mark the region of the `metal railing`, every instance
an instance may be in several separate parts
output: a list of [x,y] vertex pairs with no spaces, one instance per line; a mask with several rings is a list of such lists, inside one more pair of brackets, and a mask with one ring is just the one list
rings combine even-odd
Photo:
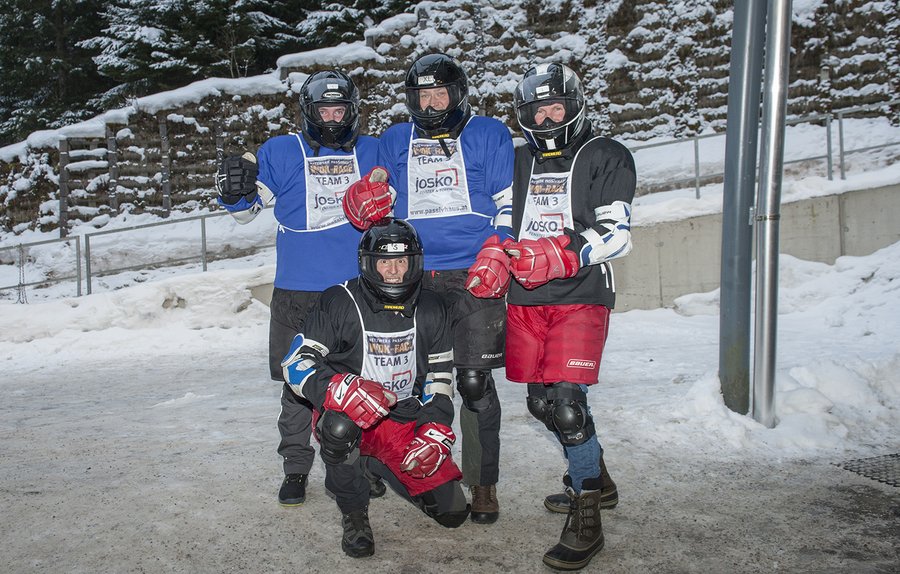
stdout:
[[[171,258],[155,262],[146,262],[128,266],[104,269],[101,274],[108,275],[124,271],[144,269],[200,261],[203,273],[207,271],[210,257],[207,241],[207,228],[206,223],[208,219],[222,217],[230,214],[225,211],[219,211],[213,213],[184,217],[173,220],[157,222],[101,231],[84,235],[85,245],[84,257],[85,261],[85,277],[87,294],[91,294],[93,289],[93,269],[91,259],[91,240],[96,237],[129,232],[156,227],[171,225],[196,221],[200,221],[200,251],[198,255],[185,257]],[[272,247],[275,243],[267,243],[256,247],[253,252]],[[265,209],[272,209],[274,206],[269,206]]]
[[[84,235],[84,258],[86,290],[90,295],[93,290],[93,278],[98,275],[108,275],[124,271],[153,268],[195,261],[200,261],[203,272],[207,271],[209,256],[206,223],[208,219],[228,215],[224,210],[218,212],[96,232]],[[101,236],[135,231],[155,227],[179,224],[196,220],[200,220],[200,251],[198,255],[178,258],[170,258],[156,262],[144,263],[124,267],[105,269],[99,274],[94,271],[91,259],[92,239]],[[784,162],[785,164],[811,161],[826,160],[827,178],[833,180],[832,123],[836,115],[838,124],[838,161],[841,179],[846,179],[846,155],[900,145],[899,141],[846,150],[843,121],[848,115],[900,104],[900,98],[887,102],[840,110],[831,114],[817,114],[789,120],[788,125],[824,121],[827,139],[825,154],[806,157]],[[14,285],[0,286],[0,290],[19,289],[20,293],[26,287],[76,279],[76,296],[82,296],[81,250],[81,235],[1,247],[0,251],[19,250],[18,265],[25,265],[24,251],[38,245],[62,242],[75,242],[75,275],[50,277],[35,281],[26,282],[22,280]],[[695,189],[695,195],[699,200],[701,181],[724,177],[724,173],[701,174],[700,149],[700,140],[716,137],[724,137],[725,133],[698,135],[688,138],[629,147],[632,152],[640,150],[691,142],[693,146],[694,172],[693,177],[665,180],[666,186],[676,186],[683,183],[692,183]],[[254,247],[253,251],[259,251],[275,245],[271,243]]]
[[[891,142],[849,150],[845,149],[845,141],[843,119],[849,115],[865,111],[869,111],[900,104],[900,98],[886,102],[845,109],[832,113],[810,115],[786,121],[786,125],[792,125],[824,121],[826,132],[826,148],[824,154],[805,157],[784,161],[784,165],[811,161],[826,160],[826,173],[828,180],[833,180],[834,158],[832,136],[832,124],[836,116],[838,124],[838,160],[841,180],[846,180],[846,155],[900,145],[900,141]],[[685,178],[666,179],[664,185],[670,189],[677,189],[680,184],[694,184],[695,196],[699,200],[702,181],[721,181],[725,172],[702,173],[700,157],[700,140],[723,136],[727,134],[723,133],[706,134],[680,139],[633,146],[629,146],[630,151],[635,152],[646,149],[682,144],[689,142],[693,143],[693,158],[694,172],[693,176]]]
[[[0,291],[12,289],[17,289],[20,293],[20,302],[24,287],[45,285],[49,283],[61,282],[76,279],[76,296],[82,296],[81,236],[73,236],[18,244],[4,247],[0,247],[0,253],[7,251],[16,251],[15,261],[20,270],[20,279],[15,285],[0,286]],[[27,263],[27,257],[26,252],[32,248],[53,243],[74,243],[75,249],[75,274],[58,276],[34,281],[25,281],[22,271]]]

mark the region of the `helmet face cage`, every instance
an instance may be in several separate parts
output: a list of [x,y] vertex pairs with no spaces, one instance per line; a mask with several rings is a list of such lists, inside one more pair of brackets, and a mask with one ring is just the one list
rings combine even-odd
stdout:
[[[585,100],[581,83],[577,75],[569,68],[561,64],[543,64],[529,70],[517,87],[514,94],[517,119],[529,144],[534,148],[541,151],[551,151],[565,148],[584,125]],[[565,109],[565,114],[560,122],[548,117],[542,118],[540,124],[536,124],[536,115],[540,107],[560,103]]]
[[[359,269],[362,282],[379,300],[389,303],[402,302],[411,296],[419,286],[424,273],[424,258],[421,243],[414,228],[404,220],[388,219],[368,229],[361,239],[358,254]],[[384,259],[396,259],[408,256],[408,267],[400,283],[388,283],[377,270],[378,261]]]
[[[332,148],[337,148],[354,142],[359,132],[359,93],[353,81],[345,73],[338,71],[315,72],[309,76],[300,91],[300,105],[304,131],[321,145]],[[339,121],[323,121],[320,111],[321,107],[342,105],[346,108],[343,118]]]
[[[405,85],[407,108],[416,126],[427,132],[446,131],[454,129],[468,116],[470,110],[468,100],[468,82],[466,74],[453,58],[445,54],[430,54],[417,59],[408,70]],[[441,88],[446,90],[449,103],[445,109],[438,110],[429,105],[422,109],[420,91]]]

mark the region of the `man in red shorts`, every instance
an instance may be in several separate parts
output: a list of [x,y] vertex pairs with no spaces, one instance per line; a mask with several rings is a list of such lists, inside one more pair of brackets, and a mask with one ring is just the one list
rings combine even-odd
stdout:
[[316,418],[315,431],[326,468],[325,487],[333,494],[342,513],[342,550],[353,558],[373,555],[374,540],[367,513],[371,487],[365,473],[384,479],[390,487],[444,527],[455,528],[467,520],[470,509],[460,483],[462,473],[449,455],[456,438],[451,428],[454,415],[452,399],[452,343],[446,311],[438,295],[421,287],[423,272],[422,245],[414,228],[404,220],[384,219],[363,233],[359,249],[359,277],[326,290],[306,321],[303,332],[297,335],[282,365],[290,390],[314,405]]
[[527,407],[554,434],[563,447],[568,461],[565,497],[551,496],[544,503],[550,510],[567,512],[568,517],[559,542],[542,557],[545,565],[571,571],[585,567],[604,544],[599,508],[615,506],[618,499],[616,488],[602,465],[602,452],[587,399],[588,388],[598,382],[599,368],[615,298],[615,285],[610,260],[628,254],[631,249],[630,216],[636,180],[633,158],[625,147],[609,138],[594,136],[585,115],[585,100],[580,80],[572,70],[561,64],[543,64],[529,70],[515,91],[516,114],[528,144],[516,150],[513,186],[513,224],[516,240],[487,242],[470,271],[466,286],[478,297],[500,297],[508,291],[506,374],[510,381],[528,383]]

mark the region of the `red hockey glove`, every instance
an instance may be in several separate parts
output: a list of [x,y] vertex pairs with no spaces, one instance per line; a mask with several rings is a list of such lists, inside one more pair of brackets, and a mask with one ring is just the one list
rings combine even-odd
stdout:
[[365,176],[350,186],[343,197],[343,210],[348,220],[358,229],[366,230],[389,214],[393,203],[393,197],[388,182],[388,173],[386,169],[376,166]]
[[533,289],[554,279],[573,277],[580,268],[579,258],[577,254],[564,248],[572,241],[566,234],[537,240],[523,239],[505,246],[506,252],[511,256],[510,265],[510,271],[523,286],[528,289]]
[[514,242],[508,238],[502,245],[497,235],[488,238],[482,246],[473,265],[469,268],[466,287],[475,297],[484,298],[500,298],[507,292],[511,274],[509,270],[510,260],[503,247]]
[[324,404],[324,408],[343,412],[347,415],[362,429],[368,429],[388,414],[388,409],[398,402],[396,394],[383,388],[379,383],[350,374],[337,374],[332,377],[328,387]]
[[407,445],[400,468],[414,478],[424,478],[435,473],[450,454],[450,450],[456,439],[455,435],[450,427],[442,424],[432,422],[424,424],[417,430],[415,438]]

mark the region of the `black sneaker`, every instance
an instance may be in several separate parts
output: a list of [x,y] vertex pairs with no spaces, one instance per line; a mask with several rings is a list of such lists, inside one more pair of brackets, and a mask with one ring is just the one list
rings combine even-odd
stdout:
[[372,556],[375,550],[374,541],[374,537],[368,520],[367,509],[363,509],[344,514],[343,513],[341,522],[343,530],[343,534],[341,544],[342,550],[349,556],[356,558]]
[[286,475],[278,494],[278,500],[281,505],[288,507],[297,506],[301,504],[305,501],[305,493],[307,482],[307,474],[293,473]]

